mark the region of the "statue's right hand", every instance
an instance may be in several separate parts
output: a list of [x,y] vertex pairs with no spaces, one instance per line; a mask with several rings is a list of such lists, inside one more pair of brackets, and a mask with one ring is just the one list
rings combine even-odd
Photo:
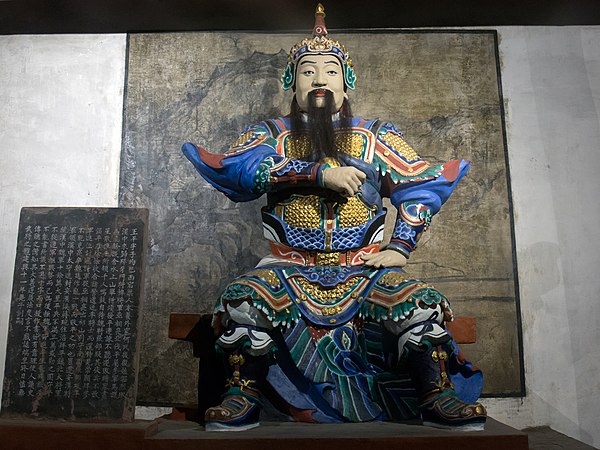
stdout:
[[342,167],[333,167],[325,169],[322,175],[323,179],[323,185],[328,188],[344,195],[352,196],[357,193],[361,186],[365,181],[367,177],[365,173],[354,167],[350,166],[346,166]]

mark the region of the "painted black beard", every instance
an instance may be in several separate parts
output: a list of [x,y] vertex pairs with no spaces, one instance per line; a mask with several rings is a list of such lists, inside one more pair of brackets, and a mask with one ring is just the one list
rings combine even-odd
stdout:
[[307,112],[308,120],[306,123],[302,121],[301,112],[294,97],[291,110],[291,128],[292,132],[308,132],[311,149],[311,154],[307,156],[304,160],[312,162],[317,162],[326,157],[330,157],[337,159],[337,149],[335,143],[335,129],[347,127],[351,126],[351,116],[349,103],[346,99],[340,111],[340,121],[334,126],[331,113],[334,109],[334,100],[332,91],[325,90],[325,105],[322,107],[316,107],[316,96],[314,91],[308,94],[309,102],[309,107]]

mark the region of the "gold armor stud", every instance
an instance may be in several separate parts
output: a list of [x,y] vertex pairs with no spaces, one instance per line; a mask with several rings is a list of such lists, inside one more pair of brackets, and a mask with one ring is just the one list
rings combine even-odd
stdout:
[[439,352],[434,350],[431,355],[431,356],[435,363],[436,362],[442,361],[446,361],[448,360],[448,356],[447,352],[441,350]]
[[391,286],[397,286],[405,282],[406,280],[405,274],[400,273],[396,272],[389,272],[383,276],[379,279],[379,283],[384,285]]
[[245,362],[245,360],[243,356],[241,355],[233,354],[229,356],[229,364],[233,366],[236,365],[243,365]]
[[336,266],[340,265],[340,252],[317,252],[315,255],[315,265],[320,266]]
[[373,211],[364,204],[358,196],[348,197],[347,202],[340,205],[338,208],[339,226],[342,227],[350,227],[359,226],[367,222],[372,217]]
[[[396,150],[402,157],[409,161],[413,161],[419,158],[418,154],[397,134],[389,131],[381,136],[381,139],[392,148]],[[384,152],[384,156],[387,156]]]
[[299,135],[289,135],[284,139],[285,156],[290,158],[299,159],[307,157],[311,151],[310,144],[310,140],[307,134],[301,134]]
[[321,201],[319,196],[315,195],[310,195],[306,196],[293,196],[290,202],[284,205],[283,210],[283,218],[287,224],[294,226],[305,228],[320,228],[321,224]]
[[334,305],[336,306],[328,307],[323,307],[321,310],[323,316],[325,316],[334,315],[339,313],[343,310],[342,309],[339,305]]
[[[318,302],[328,304],[333,303],[350,291],[359,283],[360,279],[356,277],[341,283],[332,288],[324,288],[318,283],[312,283],[303,278],[298,278],[293,281],[313,299]],[[305,295],[303,294],[303,299]]]
[[259,269],[251,272],[249,275],[258,277],[269,283],[271,286],[276,287],[280,285],[281,283],[275,271],[266,269]]
[[319,163],[328,165],[331,167],[339,167],[341,166],[339,162],[336,158],[330,157],[325,157],[321,159],[320,158]]
[[358,159],[362,159],[363,154],[365,147],[365,142],[366,138],[362,134],[349,132],[338,132],[335,137],[335,141],[336,147],[339,152],[345,153],[353,157]]

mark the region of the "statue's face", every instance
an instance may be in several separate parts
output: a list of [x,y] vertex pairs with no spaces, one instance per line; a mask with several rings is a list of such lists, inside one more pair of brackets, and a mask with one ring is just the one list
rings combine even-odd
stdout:
[[309,93],[316,90],[316,107],[324,107],[325,103],[324,90],[332,91],[334,103],[334,110],[332,113],[339,111],[347,95],[344,90],[344,84],[343,71],[339,61],[335,56],[329,55],[306,55],[301,58],[297,64],[296,83],[296,99],[299,106],[302,111],[308,111],[309,105]]

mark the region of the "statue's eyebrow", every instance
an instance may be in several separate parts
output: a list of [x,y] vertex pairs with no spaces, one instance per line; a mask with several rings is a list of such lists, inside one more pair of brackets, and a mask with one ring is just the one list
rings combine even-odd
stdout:
[[[318,64],[314,61],[310,60],[302,60],[300,63],[300,65],[306,64],[310,64],[314,65]],[[335,64],[336,66],[340,66],[339,62],[336,60],[330,60],[326,61],[322,64]]]

